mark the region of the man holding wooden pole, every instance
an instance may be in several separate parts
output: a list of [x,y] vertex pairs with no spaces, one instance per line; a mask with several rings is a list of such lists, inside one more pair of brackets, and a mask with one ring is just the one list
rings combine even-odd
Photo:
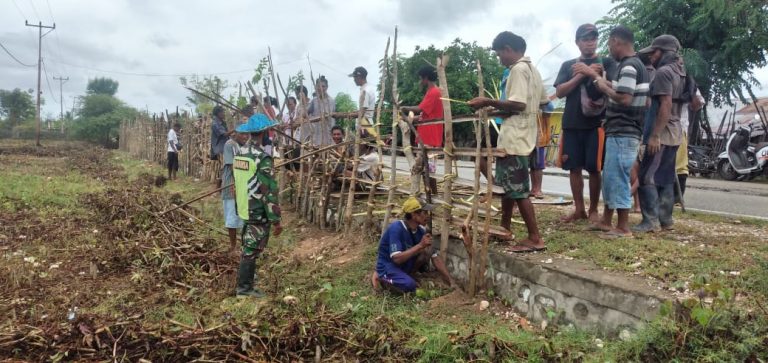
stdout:
[[491,44],[502,65],[509,68],[509,76],[503,86],[502,98],[498,100],[480,97],[469,100],[469,105],[474,108],[492,107],[512,114],[503,120],[498,139],[498,147],[504,150],[506,156],[498,158],[495,182],[503,188],[501,226],[509,230],[511,226],[511,216],[513,205],[517,204],[528,231],[528,237],[511,248],[511,252],[527,252],[540,251],[546,248],[538,230],[533,204],[529,199],[530,188],[529,171],[529,156],[536,146],[537,140],[537,118],[540,108],[549,102],[539,73],[529,58],[525,56],[526,43],[523,38],[513,33],[506,31],[499,34]]
[[273,235],[278,237],[282,232],[280,207],[278,203],[278,190],[276,181],[273,175],[273,164],[272,157],[265,152],[261,143],[266,132],[277,125],[263,114],[256,114],[249,119],[248,123],[238,127],[237,132],[250,134],[250,141],[240,149],[240,156],[235,156],[233,165],[238,216],[246,222],[242,232],[242,255],[237,277],[236,296],[264,297],[264,293],[256,286],[256,260],[266,247],[270,234],[270,229],[274,226]]

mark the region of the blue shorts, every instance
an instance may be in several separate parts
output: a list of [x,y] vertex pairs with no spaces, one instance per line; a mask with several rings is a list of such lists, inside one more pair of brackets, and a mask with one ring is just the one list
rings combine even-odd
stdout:
[[640,140],[632,137],[618,136],[607,136],[605,140],[605,161],[602,176],[603,180],[602,187],[603,199],[606,207],[610,209],[631,209],[632,203],[630,172],[637,157]]
[[242,228],[244,223],[242,219],[238,216],[236,208],[236,204],[235,199],[223,199],[223,208],[225,224],[225,228],[233,228],[238,229]]
[[596,128],[594,129],[566,129],[562,131],[560,139],[559,156],[559,162],[563,170],[586,170],[591,173],[600,172],[602,169],[602,165],[604,150],[604,133],[602,128]]
[[546,147],[535,147],[530,156],[530,162],[529,160],[531,170],[544,170],[546,167],[546,151],[547,153]]

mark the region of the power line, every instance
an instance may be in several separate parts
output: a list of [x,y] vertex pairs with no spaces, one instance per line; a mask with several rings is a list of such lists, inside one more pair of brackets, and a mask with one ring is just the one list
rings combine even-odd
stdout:
[[17,58],[0,42],[0,47],[13,59],[18,63],[23,66],[28,67],[33,67],[36,65],[32,65],[26,64],[22,62]]
[[42,19],[39,15],[35,6],[33,0],[29,0],[30,3],[36,16],[38,17],[38,20],[42,20]]
[[[73,64],[54,59],[50,59],[52,62],[78,68],[99,72],[132,76],[153,77],[173,77],[196,76],[208,76],[223,75],[241,73],[254,71],[253,67],[250,68],[237,70],[211,73],[190,73],[172,74],[150,73],[145,73],[111,70],[107,70]],[[285,65],[303,60],[303,58],[277,64],[275,66]]]
[[[58,32],[55,32],[54,35],[56,42],[57,51],[58,51],[57,57],[64,59],[61,45],[60,38],[58,35]],[[56,23],[49,0],[46,0],[47,7],[53,23]],[[63,67],[66,73],[70,73],[66,66]]]
[[46,70],[45,62],[42,62],[42,65],[43,71],[46,77],[46,81],[49,91],[51,93],[51,97],[58,105],[59,101],[57,99],[56,101],[55,95],[51,86],[49,77],[47,73],[47,68]]
[[18,5],[15,0],[12,0],[13,3],[16,8],[22,17],[26,19],[27,18],[26,16]]

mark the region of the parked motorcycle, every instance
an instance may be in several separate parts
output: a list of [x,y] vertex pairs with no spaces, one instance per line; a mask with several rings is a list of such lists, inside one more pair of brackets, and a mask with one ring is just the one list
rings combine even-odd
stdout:
[[725,150],[718,157],[718,172],[723,179],[728,180],[750,180],[759,175],[768,175],[768,142],[763,142],[756,144],[750,143],[750,139],[752,131],[751,126],[740,126],[730,135]]
[[700,175],[706,178],[710,178],[717,169],[717,164],[710,155],[711,155],[711,148],[706,146],[694,145],[688,145],[688,170],[691,175]]

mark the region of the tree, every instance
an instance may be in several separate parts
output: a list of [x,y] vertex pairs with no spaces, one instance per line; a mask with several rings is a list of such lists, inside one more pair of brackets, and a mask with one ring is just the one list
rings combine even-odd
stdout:
[[[190,77],[180,77],[179,80],[182,86],[189,87],[198,91],[213,99],[218,99],[215,95],[223,95],[223,91],[230,87],[228,81],[220,79],[218,76],[208,77],[200,77],[195,74]],[[212,111],[214,104],[210,99],[190,91],[191,93],[187,98],[188,104],[196,107],[195,110],[198,114],[206,114]],[[237,104],[240,105],[242,96],[242,85],[238,97]],[[233,101],[232,97],[230,97],[229,101]]]
[[[476,61],[479,60],[483,71],[484,85],[488,92],[487,96],[495,97],[502,73],[504,68],[489,48],[483,47],[474,42],[470,43],[464,42],[457,38],[448,46],[442,49],[438,49],[433,45],[423,48],[418,45],[415,49],[414,54],[409,57],[398,55],[398,88],[401,105],[415,105],[419,104],[424,95],[417,72],[424,65],[434,65],[439,54],[447,54],[450,58],[446,68],[446,75],[449,93],[452,99],[461,100],[467,100],[478,96]],[[474,142],[474,132],[471,123],[463,123],[454,125],[454,137],[457,144]],[[453,114],[470,114],[474,111],[463,103],[452,103],[452,110]],[[382,116],[382,129],[385,134],[391,132],[391,112],[384,112]],[[387,88],[385,92],[385,100],[391,110],[391,78],[388,78]]]
[[73,126],[74,135],[79,139],[94,142],[107,147],[117,147],[116,141],[119,134],[119,126],[122,121],[136,117],[139,113],[134,109],[127,106],[120,100],[107,94],[90,94],[81,98],[82,107],[81,107],[76,121]]
[[[335,108],[336,112],[354,112],[358,110],[357,103],[353,101],[351,96],[348,94],[343,92],[339,92],[335,97]],[[352,127],[355,120],[341,120],[337,119],[337,124],[343,127]]]
[[26,120],[33,118],[35,115],[35,105],[31,94],[17,88],[11,91],[5,90],[0,90],[0,115],[6,118],[8,125],[12,128]]
[[91,95],[96,94],[102,94],[111,96],[115,95],[118,89],[119,83],[116,81],[109,78],[103,77],[98,77],[89,81],[87,87],[87,94]]
[[[694,76],[705,98],[718,106],[722,104],[732,104],[732,99],[737,98],[745,102],[744,90],[753,97],[752,88],[760,85],[753,73],[753,69],[766,66],[766,48],[768,48],[768,4],[763,0],[677,0],[663,1],[641,0],[613,0],[617,5],[598,23],[602,28],[607,29],[619,24],[627,26],[635,32],[636,43],[645,46],[651,43],[653,38],[662,34],[673,34],[679,39],[684,49],[682,51],[687,70]],[[602,32],[604,39],[608,32]]]

